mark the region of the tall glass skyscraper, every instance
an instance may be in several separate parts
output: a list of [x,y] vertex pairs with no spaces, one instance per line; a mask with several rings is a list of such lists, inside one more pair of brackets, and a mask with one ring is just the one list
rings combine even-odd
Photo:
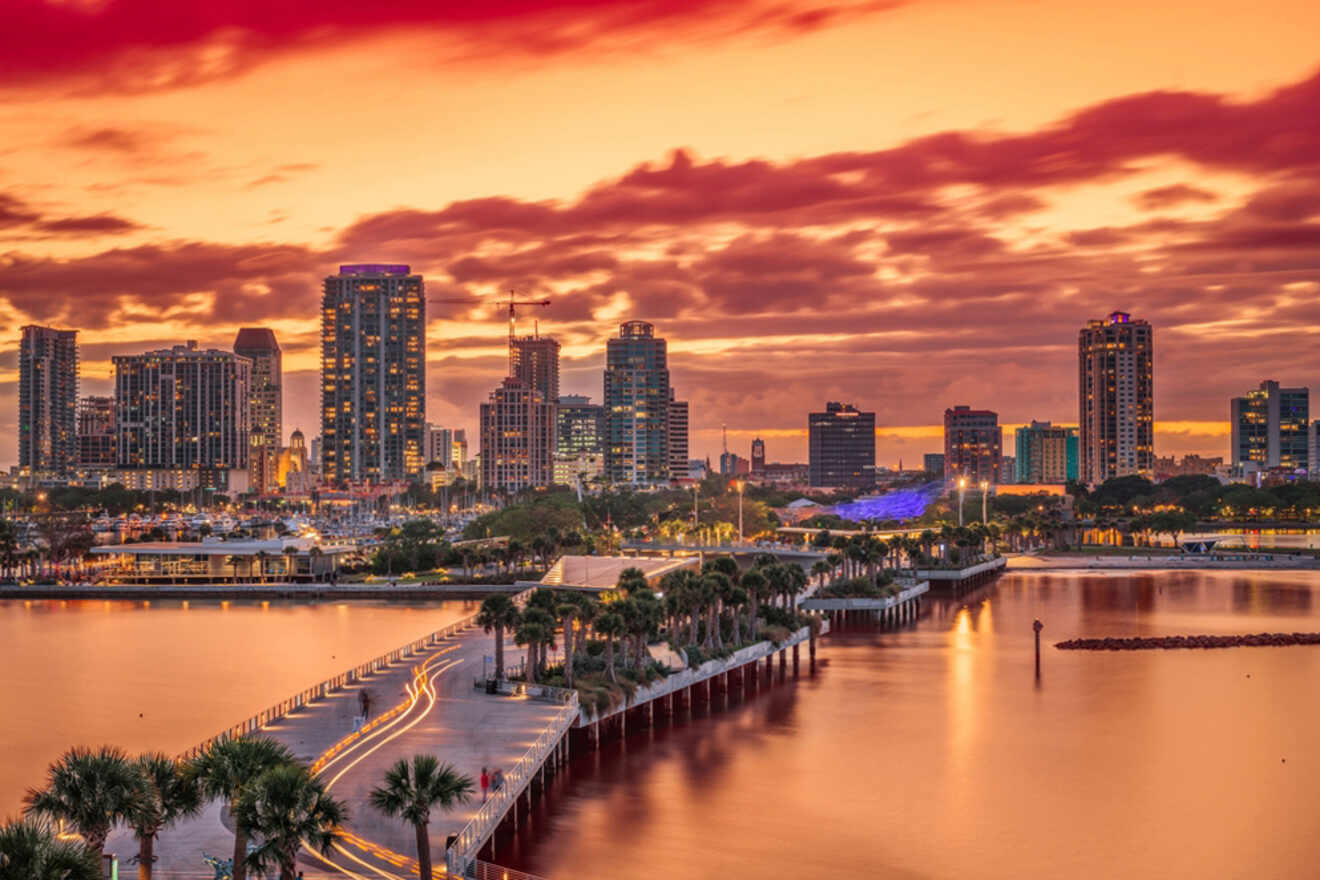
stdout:
[[860,412],[854,406],[837,402],[828,402],[824,412],[809,413],[808,430],[809,453],[808,482],[812,487],[828,487],[871,488],[875,485],[875,412]]
[[1308,433],[1309,415],[1309,389],[1305,387],[1283,388],[1274,380],[1260,382],[1259,388],[1242,397],[1232,399],[1230,405],[1232,463],[1236,468],[1248,462],[1254,462],[1262,468],[1284,467],[1290,469],[1307,469],[1309,465]]
[[78,388],[77,330],[60,330],[33,325],[22,327],[19,358],[19,463],[23,471],[29,474],[67,471],[76,461],[76,419]]
[[271,328],[245,328],[239,330],[233,346],[234,353],[252,361],[250,381],[250,430],[261,434],[267,447],[276,451],[284,445],[282,426],[282,353]]
[[621,325],[618,338],[608,339],[603,387],[607,430],[605,449],[605,477],[609,482],[645,486],[666,484],[670,478],[669,422],[670,418],[670,379],[667,363],[666,340],[655,337],[653,324],[631,320]]
[[1113,312],[1105,319],[1093,319],[1079,332],[1079,381],[1080,481],[1095,485],[1117,476],[1153,475],[1153,330],[1146,321],[1132,318],[1128,313]]
[[423,279],[404,264],[352,264],[340,266],[339,274],[325,278],[322,305],[322,479],[332,483],[359,482],[376,483],[406,479],[422,469],[425,434],[425,300]]

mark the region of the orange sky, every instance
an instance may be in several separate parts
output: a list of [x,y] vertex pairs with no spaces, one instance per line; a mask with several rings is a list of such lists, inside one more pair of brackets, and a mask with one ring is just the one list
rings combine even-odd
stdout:
[[[695,453],[717,453],[721,421],[744,455],[751,435],[765,434],[771,460],[803,459],[805,412],[835,398],[876,410],[882,464],[937,449],[942,409],[960,403],[999,410],[1003,423],[1076,420],[1075,333],[1085,320],[1122,307],[1156,325],[1157,452],[1226,453],[1227,399],[1266,378],[1309,385],[1320,364],[1311,345],[1320,280],[1320,49],[1320,9],[1314,3],[1208,4],[957,2],[778,4],[424,3],[196,4],[162,17],[147,0],[19,1],[0,14],[8,63],[0,75],[0,321],[4,321],[0,461],[13,461],[17,330],[29,321],[81,328],[84,392],[108,390],[109,356],[193,339],[226,348],[242,323],[274,326],[287,355],[286,428],[315,432],[317,280],[343,262],[411,262],[436,296],[490,294],[512,285],[555,301],[535,317],[565,343],[564,390],[599,395],[603,341],[621,317],[650,319],[670,342],[677,394],[691,399]],[[472,428],[478,402],[502,377],[504,326],[496,310],[453,313],[436,306],[429,328],[431,421]]]

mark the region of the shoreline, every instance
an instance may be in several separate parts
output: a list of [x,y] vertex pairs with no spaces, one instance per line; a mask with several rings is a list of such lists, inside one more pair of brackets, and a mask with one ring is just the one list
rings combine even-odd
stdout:
[[189,599],[242,600],[298,599],[305,600],[383,599],[414,600],[457,600],[480,599],[495,593],[515,594],[525,589],[526,585],[446,584],[315,584],[288,584],[134,585],[62,586],[58,585],[0,586],[0,600],[69,600],[73,599],[116,600]]
[[1320,571],[1320,560],[1313,557],[1297,557],[1274,559],[1205,559],[1180,556],[1100,556],[1080,554],[1075,556],[1009,556],[1005,572],[1022,573],[1060,571],[1260,571]]

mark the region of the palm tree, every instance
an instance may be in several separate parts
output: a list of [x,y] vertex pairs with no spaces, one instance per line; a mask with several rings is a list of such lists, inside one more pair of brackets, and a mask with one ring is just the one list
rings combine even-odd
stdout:
[[246,737],[238,739],[223,739],[214,743],[194,761],[186,773],[199,782],[203,795],[211,799],[222,798],[226,800],[235,823],[235,833],[233,863],[233,880],[245,880],[247,863],[247,845],[252,829],[239,810],[239,805],[248,789],[265,773],[277,767],[294,763],[294,754],[285,745],[266,737]]
[[130,815],[139,787],[139,776],[133,764],[123,751],[114,747],[102,747],[96,750],[77,747],[68,751],[48,769],[48,787],[43,790],[30,789],[25,798],[27,814],[51,820],[64,820],[82,836],[89,851],[99,859],[107,837],[114,824]]
[[564,664],[564,674],[566,688],[573,689],[574,636],[573,625],[579,614],[579,605],[572,601],[564,601],[556,605],[555,612],[559,617],[562,628],[565,659]]
[[59,839],[47,825],[29,820],[8,822],[0,827],[0,880],[101,880],[102,868],[96,855],[88,848],[76,842]]
[[606,642],[606,663],[608,676],[611,682],[617,682],[617,678],[615,666],[615,656],[614,639],[626,633],[626,625],[623,617],[617,612],[610,610],[600,615],[596,621],[594,627],[597,633],[604,637]]
[[410,761],[402,758],[386,771],[383,785],[371,790],[368,800],[372,807],[390,817],[397,817],[413,825],[416,835],[420,880],[432,880],[432,869],[428,827],[431,808],[438,806],[445,810],[468,801],[473,790],[473,780],[469,777],[458,773],[451,764],[440,764],[438,757],[418,753]]
[[747,593],[749,597],[748,609],[749,639],[755,642],[757,638],[760,598],[767,586],[767,581],[762,570],[753,568],[744,573],[740,579],[740,585]]
[[326,793],[323,783],[298,763],[283,763],[264,772],[245,788],[239,801],[235,820],[251,830],[263,841],[247,858],[248,865],[264,873],[273,867],[278,868],[279,880],[296,880],[296,856],[305,843],[327,855],[339,835],[339,826],[346,820],[347,812],[343,804]]
[[476,618],[476,622],[487,634],[494,633],[495,647],[495,679],[497,683],[503,680],[504,670],[504,630],[516,628],[521,618],[521,612],[508,596],[503,594],[495,594],[485,599]]
[[179,819],[196,814],[202,806],[201,792],[197,780],[183,770],[176,761],[159,752],[141,755],[135,762],[139,777],[139,791],[127,820],[139,842],[139,880],[151,880],[154,857],[154,845],[159,832]]
[[815,561],[811,569],[811,574],[819,579],[820,586],[824,585],[826,576],[832,571],[831,565],[823,559]]

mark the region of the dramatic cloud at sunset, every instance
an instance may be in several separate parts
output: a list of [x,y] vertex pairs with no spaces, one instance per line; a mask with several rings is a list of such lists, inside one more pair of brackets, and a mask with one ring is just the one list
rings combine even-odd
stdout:
[[[509,287],[553,302],[522,319],[564,342],[564,391],[599,395],[604,342],[622,319],[648,319],[669,342],[676,391],[691,400],[695,453],[717,453],[721,423],[740,447],[761,434],[772,460],[805,460],[805,412],[835,398],[876,410],[881,464],[936,450],[943,408],[962,403],[999,410],[1002,423],[1077,420],[1076,332],[1087,319],[1123,308],[1155,325],[1157,453],[1226,454],[1228,398],[1266,379],[1320,387],[1320,358],[1310,340],[1320,317],[1320,8],[1311,3],[1108,5],[942,0],[902,2],[566,3],[308,2],[161,4],[152,0],[16,0],[0,10],[0,133],[0,320],[5,325],[0,461],[13,462],[17,328],[34,322],[80,329],[84,392],[108,391],[111,355],[192,340],[228,348],[239,325],[273,326],[286,355],[286,430],[316,431],[320,279],[345,262],[406,262],[425,275],[430,298],[492,297]],[[429,314],[429,420],[472,429],[478,403],[504,374],[504,324],[498,308],[434,304]]]

